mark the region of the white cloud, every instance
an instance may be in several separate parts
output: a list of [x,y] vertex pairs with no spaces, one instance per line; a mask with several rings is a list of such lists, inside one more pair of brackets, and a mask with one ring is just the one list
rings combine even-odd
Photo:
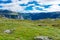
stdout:
[[60,0],[37,0],[38,2],[44,5],[53,4],[60,4]]
[[0,9],[5,9],[14,11],[19,12],[26,12],[27,13],[32,12],[30,13],[37,12],[51,12],[56,11],[60,11],[60,6],[57,5],[60,4],[60,0],[34,0],[36,1],[41,5],[52,5],[52,6],[48,8],[44,8],[45,7],[38,6],[39,7],[43,8],[43,10],[44,10],[46,11],[36,10],[35,7],[37,7],[36,5],[32,4],[28,5],[28,6],[32,5],[36,6],[32,8],[34,9],[30,11],[28,11],[24,10],[26,6],[24,7],[18,5],[20,4],[24,4],[22,3],[26,4],[30,1],[34,1],[32,0],[22,0],[20,1],[16,0],[12,0],[12,3],[6,4],[0,4],[0,6],[4,6],[5,7],[1,8]]
[[44,9],[47,10],[48,12],[59,11],[60,11],[60,6],[56,5],[52,5],[50,8]]

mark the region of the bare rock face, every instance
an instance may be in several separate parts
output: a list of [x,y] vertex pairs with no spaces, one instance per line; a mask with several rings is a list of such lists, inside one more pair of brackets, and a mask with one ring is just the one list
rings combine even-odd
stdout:
[[12,30],[4,30],[4,33],[8,33],[8,34],[12,33]]
[[33,40],[52,40],[52,38],[50,38],[47,36],[38,36],[33,38],[35,39]]

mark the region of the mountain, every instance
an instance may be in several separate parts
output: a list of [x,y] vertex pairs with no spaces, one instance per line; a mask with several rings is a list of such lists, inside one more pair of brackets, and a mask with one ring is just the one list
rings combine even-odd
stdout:
[[8,10],[0,10],[0,15],[8,18],[16,18],[17,16],[15,15],[19,15],[17,14],[19,13]]
[[5,13],[5,15],[13,12],[8,10],[2,10],[1,8],[0,13],[0,15],[4,15]]
[[60,18],[60,12],[49,12],[45,13],[21,13],[21,15],[23,15],[25,19],[29,19],[30,21],[30,19],[35,20],[42,19],[51,18],[55,18],[53,19],[58,18]]
[[35,20],[41,19],[52,18],[60,18],[60,12],[47,12],[35,13],[22,13],[14,12],[7,10],[0,10],[0,15],[4,15],[4,17],[16,19],[22,19]]

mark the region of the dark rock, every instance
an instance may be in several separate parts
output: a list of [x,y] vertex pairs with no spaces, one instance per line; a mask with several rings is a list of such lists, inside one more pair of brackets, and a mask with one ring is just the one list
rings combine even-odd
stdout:
[[60,24],[52,24],[53,28],[54,27],[60,26]]
[[38,24],[38,26],[48,26],[45,24]]
[[39,24],[38,26],[43,26]]

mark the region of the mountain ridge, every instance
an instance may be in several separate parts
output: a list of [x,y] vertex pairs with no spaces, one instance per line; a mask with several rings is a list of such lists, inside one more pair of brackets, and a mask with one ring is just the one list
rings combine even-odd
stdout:
[[0,15],[3,15],[8,18],[20,19],[24,18],[22,19],[34,20],[42,19],[51,18],[60,18],[60,12],[47,12],[43,13],[45,12],[37,13],[23,13],[15,12],[8,10],[0,10]]

